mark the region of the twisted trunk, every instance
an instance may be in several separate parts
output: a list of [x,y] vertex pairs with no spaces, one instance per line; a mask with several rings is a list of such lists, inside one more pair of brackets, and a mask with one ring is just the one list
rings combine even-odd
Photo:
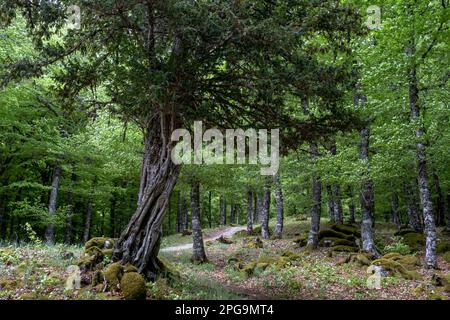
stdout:
[[141,198],[140,203],[125,229],[119,238],[113,250],[113,261],[119,261],[123,264],[130,263],[136,266],[139,272],[154,280],[157,273],[163,269],[163,265],[157,258],[159,250],[162,223],[167,207],[170,195],[175,185],[179,172],[180,167],[172,162],[170,157],[173,145],[170,141],[170,136],[175,125],[175,119],[171,119],[165,114],[158,117],[154,117],[147,130],[144,143],[145,145],[143,165],[141,172]]
[[199,189],[200,189],[199,183],[197,180],[193,180],[191,184],[191,214],[192,224],[193,246],[193,254],[190,260],[195,263],[202,263],[207,261],[204,246],[202,232],[201,228],[200,213],[200,193]]
[[51,221],[54,217],[56,212],[57,202],[58,193],[59,189],[61,174],[61,166],[59,162],[56,162],[55,168],[52,180],[51,191],[49,200],[48,211],[50,222],[46,227],[45,236],[46,242],[49,244],[53,244],[54,240],[54,225],[52,221]]

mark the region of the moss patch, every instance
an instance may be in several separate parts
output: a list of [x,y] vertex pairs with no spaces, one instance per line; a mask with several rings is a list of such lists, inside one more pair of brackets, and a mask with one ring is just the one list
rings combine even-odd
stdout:
[[403,235],[403,243],[404,243],[409,246],[412,251],[418,251],[422,249],[424,247],[425,243],[425,239],[423,234],[415,232],[410,232],[408,233]]
[[129,272],[124,274],[120,282],[120,287],[122,291],[124,298],[128,300],[141,300],[146,298],[146,284],[145,280],[139,273],[133,272]]
[[341,245],[346,246],[355,246],[355,243],[352,241],[344,239],[332,237],[324,237],[326,238],[322,238],[319,242],[319,245],[324,246],[330,247],[335,246]]
[[123,275],[123,268],[118,261],[109,265],[107,267],[104,271],[103,274],[108,286],[108,289],[113,290],[117,289],[119,285]]
[[327,230],[321,230],[319,233],[319,238],[320,240],[324,238],[336,238],[343,239],[351,241],[355,241],[355,236],[351,235],[348,235],[338,231],[330,229],[325,229]]
[[348,235],[352,235],[356,237],[360,238],[360,232],[358,228],[356,226],[347,224],[333,224],[331,227],[331,229],[342,233]]
[[89,248],[93,247],[97,247],[100,249],[111,249],[113,248],[116,241],[117,240],[113,238],[103,237],[95,237],[93,238],[92,238],[86,242],[85,246],[86,252]]
[[243,239],[242,246],[245,248],[253,248],[251,249],[263,248],[263,244],[262,240],[258,237],[247,237]]

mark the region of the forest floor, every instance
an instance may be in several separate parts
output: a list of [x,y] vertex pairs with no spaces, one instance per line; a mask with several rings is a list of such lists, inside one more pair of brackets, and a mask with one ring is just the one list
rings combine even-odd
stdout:
[[[263,240],[263,248],[244,248],[244,234],[235,228],[205,230],[204,234],[206,251],[209,262],[202,264],[194,264],[190,262],[191,251],[183,247],[191,246],[192,236],[171,235],[165,238],[162,247],[180,246],[179,250],[161,251],[160,257],[169,262],[179,273],[181,278],[177,281],[169,281],[162,278],[153,283],[147,283],[149,299],[435,299],[437,294],[445,299],[431,283],[434,273],[449,274],[450,266],[439,254],[439,271],[427,270],[418,266],[419,280],[408,280],[395,276],[381,277],[381,289],[370,289],[367,285],[368,274],[366,266],[359,267],[353,264],[340,264],[339,262],[346,253],[331,256],[326,248],[321,248],[311,253],[307,253],[292,241],[300,234],[306,233],[310,222],[287,218],[282,239]],[[64,285],[69,274],[68,267],[75,264],[82,251],[82,247],[78,246],[55,245],[50,247],[41,244],[16,246],[0,243],[0,299],[122,299],[120,293],[101,292],[88,287],[77,290],[67,290]],[[271,266],[248,275],[236,269],[236,262],[244,265],[260,259],[270,257],[276,260],[289,255],[296,257],[281,267]],[[396,230],[389,224],[376,224],[377,243],[389,244]],[[224,232],[229,236],[232,243],[226,244],[217,240]],[[423,261],[423,253],[419,252],[415,255]]]

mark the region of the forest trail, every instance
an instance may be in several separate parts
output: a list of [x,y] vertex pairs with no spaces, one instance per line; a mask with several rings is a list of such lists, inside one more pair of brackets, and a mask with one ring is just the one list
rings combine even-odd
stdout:
[[[231,237],[237,232],[244,230],[246,230],[246,226],[237,226],[235,227],[229,227],[225,229],[216,231],[215,232],[210,234],[206,237],[205,236],[204,241],[208,241],[215,240],[221,237],[221,236],[226,237]],[[161,249],[160,252],[175,252],[179,251],[192,249],[193,243],[189,243],[187,244],[179,245],[175,246],[167,247]]]

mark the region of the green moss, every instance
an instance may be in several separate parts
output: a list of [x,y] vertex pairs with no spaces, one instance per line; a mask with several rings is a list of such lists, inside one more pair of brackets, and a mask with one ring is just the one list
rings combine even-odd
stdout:
[[347,224],[333,224],[331,227],[331,229],[342,233],[348,235],[352,235],[356,237],[360,237],[360,232],[358,228],[356,226]]
[[354,246],[356,242],[348,240],[339,238],[331,237],[325,237],[320,240],[319,244],[322,246],[326,245],[327,246],[336,246],[340,245],[347,246]]
[[192,235],[192,230],[186,229],[182,231],[181,235],[183,236],[187,236]]
[[160,257],[158,257],[158,264],[160,268],[160,276],[167,279],[170,283],[180,281],[181,277],[180,273],[176,270],[176,269],[167,259]]
[[436,248],[437,253],[445,253],[450,251],[450,241],[439,241]]
[[339,245],[338,245],[330,248],[331,251],[338,252],[354,252],[358,251],[358,248],[353,246]]
[[221,236],[216,240],[219,242],[225,244],[233,244],[234,242],[230,239],[226,237],[222,236]]
[[97,270],[94,274],[92,278],[92,286],[103,285],[105,279],[103,273],[101,271]]
[[131,264],[132,263],[127,263],[127,264],[123,266],[123,271],[124,273],[133,272],[138,272],[138,268]]
[[122,291],[124,298],[128,300],[141,300],[146,298],[146,284],[145,280],[139,273],[133,272],[129,272],[124,274],[120,282],[120,287]]
[[399,276],[405,279],[411,280],[415,280],[420,279],[420,275],[415,271],[411,270],[407,270],[407,268],[399,262],[389,259],[387,259],[381,258],[376,260],[371,264],[383,267],[384,269],[394,275]]
[[327,230],[321,230],[319,233],[319,239],[322,239],[328,237],[332,238],[336,238],[343,239],[351,241],[355,241],[355,236],[351,235],[348,235],[341,232],[330,229],[325,229]]
[[120,283],[121,279],[123,275],[123,268],[118,261],[109,265],[107,267],[103,274],[106,281],[110,290],[114,290],[117,289]]
[[447,253],[444,253],[443,257],[444,261],[447,261],[445,262],[450,263],[450,252],[445,252]]
[[293,242],[297,244],[301,247],[302,247],[306,246],[308,237],[307,235],[301,235],[303,236],[299,236],[295,238],[294,238]]
[[258,248],[263,248],[263,244],[262,240],[258,237],[245,237],[242,242],[242,246],[245,248],[257,249]]
[[86,252],[89,248],[93,247],[97,247],[101,249],[112,249],[117,239],[105,237],[95,237],[93,238],[92,238],[86,242],[85,246]]
[[403,236],[409,233],[416,233],[418,232],[412,229],[406,228],[407,229],[402,229],[394,233],[395,236]]
[[418,251],[422,249],[424,247],[425,243],[425,239],[423,234],[414,232],[410,232],[410,233],[405,234],[401,237],[403,237],[403,243],[404,243],[409,246],[412,251]]

